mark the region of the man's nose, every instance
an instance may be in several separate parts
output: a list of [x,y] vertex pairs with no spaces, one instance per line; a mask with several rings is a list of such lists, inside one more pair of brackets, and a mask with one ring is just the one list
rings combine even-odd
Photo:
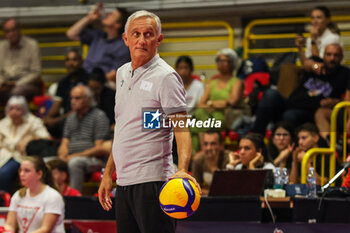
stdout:
[[146,41],[144,36],[142,34],[139,38],[139,43],[144,44],[145,44]]

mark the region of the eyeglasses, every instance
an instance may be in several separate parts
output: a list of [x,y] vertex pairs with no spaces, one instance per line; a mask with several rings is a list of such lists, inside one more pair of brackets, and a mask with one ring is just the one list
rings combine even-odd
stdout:
[[3,29],[3,31],[5,34],[8,33],[13,32],[19,30],[16,28],[10,28],[6,29]]
[[287,133],[276,133],[275,136],[278,137],[286,137],[291,136]]
[[219,59],[215,61],[218,63],[228,63],[231,61],[227,59]]
[[79,100],[83,98],[85,97],[83,96],[71,96],[71,101],[72,99]]

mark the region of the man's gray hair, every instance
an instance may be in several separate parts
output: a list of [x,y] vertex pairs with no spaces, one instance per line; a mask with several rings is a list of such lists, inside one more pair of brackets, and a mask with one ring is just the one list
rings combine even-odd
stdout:
[[17,105],[21,107],[23,111],[24,114],[22,115],[26,115],[29,112],[28,107],[28,105],[26,100],[23,96],[13,95],[8,101],[6,105],[5,111],[7,115],[11,106]]
[[85,85],[81,83],[80,83],[73,88],[73,89],[77,87],[83,88],[85,90],[84,93],[86,99],[90,99],[91,101],[90,106],[93,107],[97,106],[97,104],[94,98],[93,93],[90,87]]
[[342,56],[344,56],[344,49],[342,44],[338,42],[332,42],[334,43],[327,44],[325,47],[324,53],[325,52],[327,47],[330,46],[334,46],[338,47],[341,51]]
[[133,13],[133,14],[129,16],[125,25],[125,33],[127,37],[128,30],[130,23],[136,19],[145,17],[152,18],[155,20],[156,24],[156,29],[157,35],[160,35],[161,33],[161,22],[159,17],[153,13],[145,10],[141,10]]

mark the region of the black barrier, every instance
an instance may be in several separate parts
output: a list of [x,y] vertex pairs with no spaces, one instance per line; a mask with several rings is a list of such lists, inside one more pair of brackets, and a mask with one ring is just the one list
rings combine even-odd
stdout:
[[[215,221],[238,222],[267,222],[271,221],[270,213],[261,207],[261,200],[257,197],[202,197],[200,205],[196,213],[184,221],[190,221],[194,222],[199,221]],[[291,198],[293,208],[272,208],[278,222],[302,222],[325,223],[350,223],[350,198],[330,198]],[[96,197],[65,197],[66,210],[65,215],[65,219],[106,220],[115,220],[115,214],[114,203],[112,209],[108,212],[103,210]]]

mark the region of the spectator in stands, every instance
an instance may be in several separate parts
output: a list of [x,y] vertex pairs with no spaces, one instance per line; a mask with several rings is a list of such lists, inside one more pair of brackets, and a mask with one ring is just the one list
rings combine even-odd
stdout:
[[68,162],[69,172],[71,180],[71,186],[81,192],[85,174],[88,173],[99,170],[105,165],[105,157],[106,153],[102,146],[105,139],[107,139],[109,131],[109,122],[107,117],[103,111],[97,108],[92,106],[93,97],[91,91],[87,86],[79,85],[72,89],[71,94],[71,106],[73,113],[68,116],[64,125],[63,138],[58,149],[59,158],[67,162]]
[[323,58],[325,47],[329,44],[340,43],[340,32],[336,24],[331,21],[331,14],[329,9],[325,6],[317,6],[312,10],[311,15],[311,24],[312,24],[310,32],[310,37],[306,41],[306,49],[304,54],[303,48],[305,45],[305,39],[302,35],[298,35],[296,39],[296,45],[299,51],[299,57],[302,64],[303,64],[306,58],[310,58],[312,56],[319,57]]
[[269,140],[267,154],[270,161],[273,161],[273,164],[277,167],[285,168],[283,167],[291,168],[292,154],[294,147],[294,131],[292,127],[286,121],[281,121],[274,126],[272,133]]
[[[99,67],[103,69],[106,75],[106,78],[113,83],[115,89],[116,75],[116,70],[125,63],[130,61],[130,56],[128,47],[123,43],[122,35],[128,14],[125,9],[119,8],[112,12],[107,14],[105,18],[100,14],[101,10],[100,6],[92,11],[69,28],[66,34],[69,39],[77,41],[79,40],[84,44],[89,45],[89,51],[84,61],[83,66],[90,73],[94,68]],[[87,26],[101,17],[104,28],[104,31],[100,30],[91,30],[87,29]]]
[[192,163],[192,172],[193,176],[201,186],[202,192],[204,194],[208,194],[209,189],[212,181],[213,175],[216,170],[225,169],[229,161],[229,151],[224,149],[224,144],[223,140],[219,131],[209,131],[204,133],[203,140],[203,144],[202,151],[197,154],[194,159]]
[[47,162],[47,166],[50,168],[55,185],[60,193],[64,196],[81,196],[81,193],[77,190],[69,186],[69,179],[68,164],[64,161],[60,159],[54,159]]
[[[243,115],[244,111],[243,90],[243,81],[234,76],[235,71],[238,67],[237,66],[239,59],[236,54],[232,49],[226,48],[218,52],[216,59],[217,68],[220,73],[212,78],[212,79],[206,87],[202,97],[195,112],[195,118],[204,121],[210,118],[214,118],[222,122],[222,129],[228,129],[236,119]],[[198,152],[202,139],[202,134],[196,134],[201,129],[191,128],[193,144],[193,150]]]
[[6,39],[0,42],[0,105],[4,106],[11,95],[22,95],[26,97],[28,102],[36,95],[40,95],[42,91],[42,82],[40,78],[41,66],[39,49],[37,41],[26,36],[21,35],[20,24],[14,19],[13,18],[6,20],[3,24],[3,29]]
[[192,74],[194,69],[192,58],[188,56],[181,56],[177,58],[175,66],[176,67],[176,71],[181,77],[183,81],[186,92],[186,101],[188,109],[187,108],[187,113],[193,115],[196,108],[203,94],[204,90],[204,85],[198,80],[192,78]]
[[239,143],[239,152],[230,154],[230,161],[227,167],[229,169],[241,170],[242,169],[254,169],[258,168],[267,169],[274,169],[275,167],[268,159],[266,152],[265,144],[262,136],[258,134],[252,134],[248,134],[242,137]]
[[64,221],[65,206],[63,198],[55,188],[51,174],[49,170],[46,166],[42,158],[35,156],[27,157],[21,162],[19,173],[21,182],[24,187],[19,190],[13,195],[9,209],[5,226],[6,232],[16,232],[17,227],[19,228],[19,232],[52,232],[63,233],[65,232],[63,219]]
[[[57,89],[54,95],[53,100],[53,104],[48,113],[44,118],[44,122],[47,127],[52,135],[59,138],[62,136],[64,122],[67,117],[71,112],[70,97],[70,93],[73,87],[79,84],[87,84],[88,80],[88,74],[82,66],[82,58],[78,50],[74,49],[69,49],[66,55],[65,62],[65,66],[67,70],[68,74],[62,79],[58,82]],[[62,108],[64,113],[60,113]]]
[[325,49],[323,61],[308,59],[304,62],[304,72],[302,80],[298,86],[286,100],[277,90],[269,89],[265,92],[257,110],[256,119],[252,131],[260,133],[264,135],[267,124],[272,120],[277,121],[282,119],[290,123],[294,128],[306,122],[313,122],[315,112],[319,107],[334,106],[347,91],[350,90],[350,84],[349,79],[350,73],[349,69],[341,65],[343,54],[342,47],[338,44],[328,44]]
[[230,108],[241,107],[243,104],[243,81],[234,76],[235,68],[236,70],[239,59],[234,51],[228,48],[225,48],[218,52],[216,59],[217,67],[219,74],[215,76],[206,87],[203,95],[199,103],[195,114],[196,118],[204,121],[211,117],[212,117],[225,123],[225,109]]
[[25,150],[28,143],[33,140],[38,139],[49,139],[50,135],[41,120],[29,112],[26,100],[23,96],[12,96],[7,103],[5,111],[6,113],[6,117],[0,121],[0,190],[10,191],[14,182],[22,157],[26,154]]
[[[319,132],[315,124],[310,123],[306,123],[297,128],[296,133],[298,140],[298,145],[293,152],[293,158],[291,170],[290,175],[290,184],[300,183],[300,175],[301,163],[304,156],[307,151],[313,148],[319,147],[320,141],[319,142],[320,137]],[[319,174],[321,170],[320,166],[320,162],[318,158],[317,158],[315,166],[316,166],[316,183],[319,184],[321,183],[321,178]],[[327,176],[328,172],[328,168],[329,164],[328,163],[329,160],[326,156],[325,163],[325,176]],[[313,160],[314,159],[310,158],[307,163],[307,171],[313,164]],[[324,181],[326,184],[329,178],[325,177]]]
[[109,122],[113,127],[114,123],[114,115],[115,95],[115,91],[114,91],[105,85],[107,80],[106,79],[105,75],[102,69],[98,68],[94,68],[90,74],[89,73],[89,78],[88,85],[92,91],[93,93],[94,100],[96,103],[98,108],[99,108],[104,111],[107,116],[109,120]]

